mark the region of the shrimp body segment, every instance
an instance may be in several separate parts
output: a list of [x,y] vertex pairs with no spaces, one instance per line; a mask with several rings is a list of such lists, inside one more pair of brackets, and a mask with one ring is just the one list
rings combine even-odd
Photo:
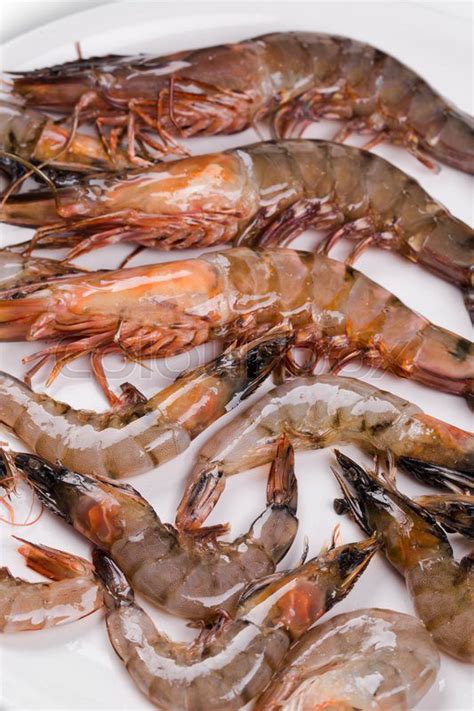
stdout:
[[0,632],[7,633],[38,630],[75,621],[90,614],[102,606],[102,588],[94,573],[93,565],[80,557],[44,546],[23,541],[18,551],[24,556],[27,566],[51,579],[46,583],[33,583],[13,576],[6,567],[0,568]]
[[443,391],[472,399],[474,384],[474,348],[471,342],[433,324],[404,305],[394,295],[352,268],[323,256],[288,249],[252,250],[248,248],[237,248],[221,252],[213,252],[198,259],[148,265],[99,274],[74,276],[44,285],[22,297],[0,299],[0,340],[63,339],[60,343],[35,355],[44,363],[48,355],[58,360],[57,369],[64,362],[85,353],[120,349],[134,358],[171,355],[223,335],[230,341],[258,336],[272,328],[291,329],[297,345],[306,345],[317,354],[325,353],[337,359],[358,355],[369,363]]
[[152,602],[170,613],[190,619],[207,620],[214,618],[218,610],[232,611],[245,587],[257,578],[275,573],[276,565],[288,551],[297,532],[296,505],[297,496],[291,447],[283,441],[269,475],[267,507],[246,532],[231,543],[219,541],[214,537],[201,538],[193,533],[181,533],[162,523],[150,505],[131,486],[114,484],[105,479],[97,480],[57,465],[53,466],[33,455],[17,454],[14,462],[24,473],[43,503],[110,556],[130,578],[130,582]]
[[36,191],[11,198],[1,210],[0,219],[8,223],[40,227],[30,246],[69,246],[71,257],[101,246],[123,240],[144,246],[168,249],[211,246],[238,241],[249,246],[274,246],[286,243],[307,227],[336,230],[324,246],[327,251],[343,236],[355,241],[352,260],[370,245],[396,251],[408,259],[419,263],[462,289],[473,300],[474,233],[471,228],[454,217],[413,179],[380,157],[357,148],[316,140],[289,140],[259,143],[225,152],[188,158],[114,176],[93,175],[74,186],[58,190],[53,198],[50,192]]
[[287,344],[284,336],[262,339],[226,352],[209,363],[184,374],[173,383],[148,399],[101,413],[85,410],[77,410],[42,393],[35,393],[31,388],[7,373],[0,372],[0,423],[8,427],[35,452],[53,462],[58,461],[76,471],[94,476],[103,475],[112,478],[123,478],[144,472],[175,457],[187,448],[192,440],[214,421],[234,407],[252,392],[279,361]]
[[274,388],[220,430],[202,447],[177,512],[176,525],[189,527],[201,525],[224,489],[226,477],[247,469],[272,461],[278,439],[285,432],[295,448],[314,449],[352,443],[373,454],[383,458],[388,454],[397,461],[409,456],[412,472],[414,460],[431,463],[431,475],[424,477],[428,483],[469,489],[474,491],[474,435],[425,414],[414,404],[362,381],[342,376],[320,375],[292,379]]
[[107,625],[110,641],[137,686],[158,708],[173,711],[235,711],[261,693],[281,664],[290,644],[297,639],[318,619],[337,602],[346,596],[368,564],[377,547],[373,539],[336,548],[296,569],[263,589],[242,598],[232,619],[222,618],[190,645],[176,643],[158,631],[149,617],[134,601],[133,593],[123,575],[111,561],[98,551],[93,555],[97,572],[106,589]]
[[416,618],[398,612],[373,608],[340,614],[308,631],[292,648],[285,658],[284,666],[276,675],[256,704],[255,711],[299,711],[322,708],[347,709],[366,709],[372,711],[406,711],[415,707],[435,681],[440,662],[439,655],[430,635]]
[[[103,124],[136,128],[140,142],[148,140],[139,127],[145,128],[172,153],[177,148],[171,137],[236,133],[265,117],[272,118],[275,132],[280,137],[302,130],[312,122],[326,117],[347,121],[341,139],[355,131],[376,133],[376,142],[387,141],[399,144],[428,164],[425,154],[468,173],[474,173],[474,129],[471,117],[453,107],[416,73],[392,57],[367,44],[343,37],[307,32],[286,32],[267,34],[237,43],[181,52],[166,56],[141,55],[131,56],[108,56],[74,61],[53,67],[13,74],[14,90],[31,106],[71,113],[82,103],[99,113]],[[135,143],[133,132],[129,130],[128,137]]]
[[445,533],[428,511],[401,494],[393,487],[385,484],[338,451],[337,458],[343,474],[335,473],[342,489],[345,501],[355,519],[366,532],[377,533],[388,561],[404,575],[416,612],[440,649],[462,661],[474,663],[474,568],[471,553],[458,563],[454,558],[452,549]]

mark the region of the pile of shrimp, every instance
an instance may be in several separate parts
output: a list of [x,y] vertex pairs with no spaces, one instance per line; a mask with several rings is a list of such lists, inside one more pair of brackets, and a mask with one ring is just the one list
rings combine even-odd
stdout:
[[[0,250],[0,341],[47,341],[39,350],[22,358],[29,366],[22,379],[0,371],[0,423],[34,453],[20,452],[0,442],[0,503],[7,512],[1,526],[33,526],[41,515],[80,536],[90,548],[90,559],[15,536],[26,566],[46,579],[36,583],[0,567],[0,633],[34,632],[68,623],[77,635],[85,616],[103,617],[110,643],[139,691],[163,711],[236,711],[252,701],[254,711],[299,711],[303,709],[413,709],[436,682],[442,654],[474,664],[474,552],[458,559],[448,536],[474,540],[474,434],[424,412],[418,405],[367,382],[338,374],[353,359],[474,404],[474,343],[434,324],[352,266],[369,246],[393,251],[458,287],[474,323],[474,232],[409,176],[370,150],[383,141],[403,147],[431,170],[440,163],[474,175],[474,122],[402,62],[361,41],[310,32],[277,32],[234,43],[171,54],[94,57],[24,72],[8,68],[9,95],[0,101],[0,170],[9,182],[0,200],[0,222],[35,230],[27,240]],[[351,444],[374,462],[362,465],[335,449],[331,470],[314,472],[342,489],[330,521],[317,522],[326,544],[317,552],[311,539],[291,567],[286,561],[298,535],[298,481],[294,450],[329,448]],[[116,393],[109,386],[105,357],[113,353],[133,362],[178,354],[212,341],[222,342],[222,353],[149,396],[127,381]],[[175,458],[177,470],[190,444],[273,377],[275,383],[199,446],[172,524],[126,478],[150,474],[158,491],[162,464]],[[204,525],[224,491],[227,477],[269,463],[262,513],[231,541],[228,523]],[[384,558],[401,574],[414,615],[367,607],[319,621],[351,592],[375,557],[383,570]],[[32,378],[49,362],[48,385],[79,356],[88,356],[92,373],[110,408],[103,412],[76,408],[32,387]],[[193,155],[192,137],[239,133],[267,121],[274,139],[204,155]],[[200,629],[192,643],[177,642],[159,630],[136,596]],[[220,247],[197,258],[127,266],[141,250]],[[327,118],[346,122],[331,141],[301,138],[307,125]],[[325,232],[313,253],[295,250],[287,245],[309,227]],[[99,248],[125,242],[133,249],[114,269],[106,269]],[[435,490],[411,497],[399,489],[398,469]],[[337,517],[348,514],[361,530],[362,539],[344,544]],[[345,264],[328,256],[342,238],[355,242]],[[364,149],[343,145],[352,132],[372,134]],[[26,491],[33,498],[28,516],[20,522],[15,509]],[[76,258],[98,249],[93,270],[77,265]],[[65,250],[56,258],[33,252],[50,248]]]

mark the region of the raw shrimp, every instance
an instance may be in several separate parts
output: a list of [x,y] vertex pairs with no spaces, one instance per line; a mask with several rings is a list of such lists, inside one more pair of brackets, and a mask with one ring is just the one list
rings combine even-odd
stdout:
[[135,589],[143,593],[150,601],[169,612],[189,619],[210,620],[221,610],[232,611],[245,587],[255,579],[273,574],[277,564],[289,550],[297,531],[296,506],[297,499],[296,482],[293,469],[293,451],[287,441],[282,440],[268,478],[267,507],[246,533],[229,543],[216,540],[214,528],[196,533],[177,532],[172,526],[163,524],[147,501],[128,485],[119,485],[105,479],[97,480],[57,465],[51,465],[34,455],[16,454],[15,464],[25,476],[43,503],[111,557],[129,577]]
[[385,484],[376,476],[366,471],[340,452],[335,452],[343,474],[334,471],[344,494],[344,504],[348,506],[355,520],[366,532],[378,534],[388,560],[404,577],[418,615],[440,649],[462,661],[474,663],[474,561],[472,552],[459,562],[454,559],[453,552],[446,535],[428,511],[398,492],[393,485]]
[[345,597],[368,564],[378,546],[373,539],[341,546],[307,562],[269,585],[260,584],[263,588],[243,595],[233,618],[222,616],[210,629],[205,631],[191,644],[175,643],[157,630],[149,617],[134,601],[133,592],[127,581],[112,561],[98,551],[93,552],[96,571],[104,585],[107,610],[107,625],[110,641],[139,689],[159,708],[174,711],[235,711],[261,693],[279,667],[291,643],[298,638],[318,619],[337,602]]
[[36,630],[72,622],[90,614],[102,606],[102,588],[95,576],[93,565],[80,557],[51,548],[19,539],[22,543],[19,552],[24,556],[27,566],[49,578],[53,582],[43,583],[34,583],[13,576],[6,567],[0,568],[0,631],[5,633]]
[[384,458],[389,454],[389,469],[394,459],[403,463],[408,456],[407,469],[412,472],[417,461],[431,463],[430,473],[424,478],[428,483],[474,491],[474,435],[425,414],[416,405],[365,382],[341,376],[322,375],[293,379],[271,390],[249,408],[239,414],[205,443],[199,453],[177,513],[176,524],[188,528],[201,525],[210,512],[224,489],[226,477],[247,469],[267,463],[273,458],[278,438],[285,432],[295,448],[317,449],[341,443],[354,443],[371,453]]
[[57,359],[53,377],[66,362],[92,351],[97,365],[105,352],[119,351],[134,359],[171,355],[216,338],[248,340],[272,329],[291,329],[297,346],[304,345],[316,354],[326,354],[341,363],[356,356],[371,364],[445,392],[463,396],[472,403],[474,392],[474,348],[471,342],[431,323],[405,306],[394,295],[352,268],[323,256],[288,249],[256,250],[238,248],[207,254],[197,259],[147,265],[98,274],[73,276],[48,285],[40,283],[23,298],[0,298],[0,340],[27,340],[50,339],[63,341],[27,358],[43,365],[49,356]]
[[[0,170],[6,173],[13,181],[23,176],[25,165],[23,161],[37,165],[58,185],[74,182],[74,173],[115,170],[122,169],[130,165],[121,150],[115,151],[113,155],[109,154],[102,143],[97,137],[79,133],[72,127],[62,126],[45,115],[16,103],[0,100]],[[16,155],[22,162],[15,160]]]
[[341,141],[353,131],[374,133],[371,147],[383,141],[399,144],[430,166],[426,152],[435,159],[469,173],[474,173],[474,131],[472,118],[451,105],[415,72],[380,50],[353,39],[310,32],[282,32],[263,35],[236,43],[160,56],[146,55],[125,56],[113,55],[74,61],[48,68],[13,73],[14,89],[30,105],[67,113],[84,109],[94,111],[101,129],[108,125],[116,132],[121,128],[131,144],[128,149],[132,154],[136,143],[142,145],[151,139],[150,133],[163,144],[163,150],[176,151],[172,137],[236,133],[266,117],[271,118],[277,137],[303,131],[308,124],[321,118],[339,119],[348,122],[338,137]]
[[137,398],[137,402],[103,413],[74,409],[65,403],[56,401],[45,394],[33,392],[29,387],[9,374],[0,372],[0,423],[7,426],[34,451],[52,461],[57,461],[81,473],[119,478],[142,473],[180,454],[200,432],[254,391],[260,382],[267,376],[283,354],[287,341],[284,337],[275,338],[271,336],[227,352],[205,365],[182,375],[173,383],[148,399]]
[[474,235],[472,229],[454,217],[439,203],[428,195],[416,181],[380,157],[356,148],[319,141],[294,140],[261,143],[220,153],[200,156],[114,176],[91,176],[76,186],[57,191],[54,199],[49,191],[37,191],[11,198],[0,213],[0,219],[8,223],[41,227],[29,247],[70,246],[69,258],[107,244],[123,240],[147,247],[174,248],[204,247],[238,241],[249,246],[268,246],[286,243],[307,227],[336,230],[321,247],[327,252],[341,236],[356,240],[351,262],[366,248],[375,245],[398,252],[412,261],[417,262],[464,290],[468,305],[473,302]]
[[254,711],[301,711],[313,709],[364,709],[368,711],[406,711],[415,707],[435,681],[440,665],[439,654],[430,635],[416,618],[399,612],[373,608],[340,614],[308,631],[286,655],[283,667],[275,676],[254,707]]

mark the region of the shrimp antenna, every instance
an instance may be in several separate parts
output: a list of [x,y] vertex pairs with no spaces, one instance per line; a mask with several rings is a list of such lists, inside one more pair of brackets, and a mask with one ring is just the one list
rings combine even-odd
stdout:
[[8,199],[23,182],[34,173],[40,176],[43,181],[49,186],[53,194],[56,205],[58,204],[58,196],[57,189],[53,181],[40,169],[46,165],[45,163],[39,166],[36,166],[29,161],[17,155],[0,149],[0,155],[1,155],[16,161],[28,168],[28,172],[26,173],[11,184],[2,197],[2,201],[0,206],[0,210],[4,208],[5,204]]

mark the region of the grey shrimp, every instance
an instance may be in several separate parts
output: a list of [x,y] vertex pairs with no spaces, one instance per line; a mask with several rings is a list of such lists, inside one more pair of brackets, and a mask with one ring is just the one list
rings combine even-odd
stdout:
[[474,435],[428,415],[414,404],[365,382],[335,375],[319,375],[292,379],[274,388],[213,435],[200,450],[196,464],[191,472],[186,490],[178,507],[176,525],[188,528],[201,525],[212,509],[224,489],[226,476],[272,461],[279,436],[286,433],[295,448],[316,449],[346,443],[353,443],[380,458],[394,460],[415,476],[428,483],[451,488],[455,491],[474,491]]
[[283,438],[269,475],[267,493],[267,506],[248,531],[231,542],[217,541],[215,528],[195,533],[177,532],[173,527],[163,523],[147,501],[128,485],[119,485],[107,479],[94,479],[57,465],[51,465],[34,455],[16,454],[15,463],[45,505],[112,558],[129,577],[135,589],[141,592],[152,602],[170,613],[190,619],[212,620],[219,610],[232,611],[245,587],[255,579],[273,574],[277,564],[289,550],[297,531],[296,506],[297,496],[296,481],[293,469],[293,449]]
[[392,485],[386,484],[341,453],[335,452],[342,474],[334,470],[344,495],[343,508],[337,502],[337,511],[348,507],[356,521],[366,533],[378,533],[387,559],[404,577],[416,611],[439,648],[461,661],[474,663],[474,560],[472,551],[459,562],[454,559],[453,551],[445,533],[428,511],[397,491]]

